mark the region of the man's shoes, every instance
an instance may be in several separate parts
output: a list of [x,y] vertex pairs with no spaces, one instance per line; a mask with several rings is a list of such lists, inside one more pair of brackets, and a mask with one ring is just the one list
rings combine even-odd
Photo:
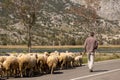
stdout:
[[91,69],[88,71],[93,72],[93,70]]

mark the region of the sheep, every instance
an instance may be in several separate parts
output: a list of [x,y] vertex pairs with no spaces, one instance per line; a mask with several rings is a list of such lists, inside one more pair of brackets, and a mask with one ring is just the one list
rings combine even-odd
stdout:
[[42,69],[45,62],[45,59],[43,54],[38,54],[37,63],[37,68],[42,74]]
[[4,63],[3,62],[7,59],[7,56],[0,56],[0,62]]
[[2,78],[4,73],[3,70],[3,64],[4,63],[0,62],[0,74]]
[[50,55],[59,55],[61,54],[57,51],[53,51],[55,52],[51,52]]
[[26,54],[34,58],[34,63],[35,67],[34,68],[34,72],[37,72],[38,70],[37,71],[38,67],[37,63],[38,57],[38,53],[30,53]]
[[60,69],[63,69],[63,67],[68,68],[68,66],[74,67],[73,66],[74,60],[74,56],[76,56],[72,53],[67,51],[65,52],[60,53],[59,60],[59,61],[61,65]]
[[[71,52],[65,51],[67,52],[60,52],[62,53],[56,52],[49,54],[52,55],[57,55],[59,60],[59,63],[58,64],[60,65],[60,69],[66,68],[70,67],[69,66],[73,68],[73,66],[75,54]],[[59,55],[59,56],[58,57],[58,55]]]
[[73,68],[74,58],[74,54],[72,53],[66,53],[67,57],[66,66],[66,68],[70,67]]
[[75,61],[74,65],[77,66],[82,66],[82,55],[78,55],[80,56],[76,56],[74,59]]
[[8,79],[10,75],[10,73],[11,71],[14,75],[15,77],[17,74],[18,65],[18,61],[17,57],[12,56],[8,56],[7,58],[3,63],[3,68],[7,76]]
[[35,68],[37,61],[36,57],[35,56],[25,55],[24,54],[19,57],[18,58],[19,62],[19,66],[20,76],[23,77],[23,75],[27,76],[27,70],[30,70],[28,72],[28,76],[32,76],[33,69]]
[[39,71],[41,73],[47,72],[46,73],[48,72],[48,69],[52,75],[53,74],[56,68],[59,67],[61,68],[59,69],[68,68],[69,66],[72,67],[75,65],[75,67],[77,66],[81,66],[82,64],[82,55],[77,53],[67,52],[69,51],[59,53],[58,51],[54,51],[56,52],[51,52],[49,55],[48,52],[44,52],[43,54],[34,53],[30,53],[24,54],[23,53],[17,54],[18,53],[14,54],[10,54],[10,56],[0,56],[0,74],[2,77],[5,73],[7,75],[7,79],[12,73],[15,77],[19,72],[19,76],[21,77],[26,76],[33,76],[34,71]]
[[66,64],[68,56],[67,57],[66,53],[62,53],[64,52],[60,53],[59,58],[58,57],[59,61],[60,69],[63,69],[64,65],[66,66]]
[[38,70],[42,73],[47,72],[47,67],[48,69],[47,63],[47,59],[49,55],[46,51],[44,54],[38,54],[37,63]]
[[17,57],[18,55],[18,53],[14,53],[16,52],[12,53],[7,53],[10,55],[8,56],[13,56]]
[[58,61],[58,57],[54,55],[52,55],[48,57],[47,60],[47,64],[52,75],[54,73],[54,69],[57,67]]
[[33,73],[36,67],[37,61],[36,55],[34,54],[30,56],[30,60],[27,66],[26,67],[26,68],[31,70],[28,71],[28,76],[33,76]]
[[19,63],[19,65],[20,77],[23,77],[24,73],[26,76],[26,71],[25,73],[26,69],[26,67],[28,64],[30,60],[30,57],[25,55],[26,54],[23,54],[18,57]]

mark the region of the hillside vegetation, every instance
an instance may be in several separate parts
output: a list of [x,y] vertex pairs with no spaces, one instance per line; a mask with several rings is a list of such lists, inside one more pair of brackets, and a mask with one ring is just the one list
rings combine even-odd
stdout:
[[[119,16],[120,10],[120,1],[118,0],[46,0],[41,2],[40,9],[38,9],[39,14],[37,14],[37,19],[36,23],[32,28],[32,45],[82,45],[85,39],[88,35],[90,31],[94,31],[96,34],[97,39],[99,40],[99,44],[120,44],[120,14]],[[26,45],[27,43],[27,29],[19,18],[15,16],[14,15],[13,11],[9,12],[5,9],[4,8],[2,5],[6,0],[0,0],[0,45]]]

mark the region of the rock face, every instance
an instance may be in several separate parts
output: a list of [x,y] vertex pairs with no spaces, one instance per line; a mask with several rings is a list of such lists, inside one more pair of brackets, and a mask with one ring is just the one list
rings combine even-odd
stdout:
[[103,18],[107,19],[108,20],[120,20],[120,14],[119,16],[120,12],[120,0],[71,0],[72,2],[82,4],[80,5],[84,5],[88,7],[90,6],[96,10],[98,15]]
[[101,7],[99,11],[98,12],[99,15],[104,18],[110,20],[120,20],[120,14],[119,16],[120,12],[120,0],[102,0],[100,4]]
[[[118,40],[120,39],[120,35],[119,37],[120,31],[120,0],[45,0],[42,4],[41,9],[37,12],[39,12],[37,19],[36,24],[32,29],[32,44],[35,45],[54,45],[52,44],[59,45],[68,45],[83,44],[83,42],[86,37],[89,33],[90,31],[94,31],[95,32],[97,37],[101,44],[108,43],[108,44],[112,44]],[[15,44],[27,44],[27,29],[20,21],[17,17],[13,16],[12,13],[7,13],[1,6],[2,2],[0,0],[0,44],[6,44],[4,45]]]

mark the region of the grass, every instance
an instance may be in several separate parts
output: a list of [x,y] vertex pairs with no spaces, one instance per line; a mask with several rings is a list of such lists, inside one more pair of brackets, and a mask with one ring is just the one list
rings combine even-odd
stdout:
[[[96,53],[95,58],[95,62],[108,60],[116,59],[120,59],[120,53]],[[87,56],[85,56],[87,55],[83,56],[83,63],[87,63]]]

